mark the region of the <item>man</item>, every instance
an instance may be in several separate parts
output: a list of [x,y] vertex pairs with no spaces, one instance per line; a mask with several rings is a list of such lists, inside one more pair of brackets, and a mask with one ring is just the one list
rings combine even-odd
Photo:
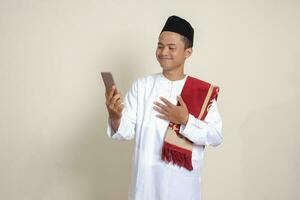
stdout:
[[[114,139],[121,140],[129,140],[135,138],[135,148],[133,158],[133,164],[132,179],[129,192],[129,199],[140,200],[201,200],[200,187],[204,145],[218,146],[222,141],[222,122],[218,110],[216,102],[218,89],[207,83],[184,74],[184,64],[186,59],[190,57],[192,53],[194,29],[187,21],[177,16],[170,16],[160,34],[156,53],[156,57],[162,68],[162,72],[141,77],[134,81],[130,89],[125,96],[123,105],[122,100],[122,95],[118,90],[114,96],[115,86],[106,95],[106,104],[109,115],[107,127],[107,134]],[[209,89],[205,90],[205,94],[211,94],[200,99],[204,86]],[[190,89],[195,87],[197,90]],[[198,105],[201,100],[202,104]]]

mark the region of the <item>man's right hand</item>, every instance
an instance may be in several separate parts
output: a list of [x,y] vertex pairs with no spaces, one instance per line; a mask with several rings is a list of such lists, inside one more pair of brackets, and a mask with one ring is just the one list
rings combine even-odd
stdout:
[[[122,116],[122,111],[124,108],[124,106],[122,102],[122,95],[121,93],[117,91],[115,86],[113,86],[111,90],[105,93],[106,98],[106,102],[105,102],[109,115],[110,121],[111,119],[111,124],[113,127],[114,131],[117,130],[118,126],[119,126],[120,120]],[[114,94],[115,90],[117,92]]]

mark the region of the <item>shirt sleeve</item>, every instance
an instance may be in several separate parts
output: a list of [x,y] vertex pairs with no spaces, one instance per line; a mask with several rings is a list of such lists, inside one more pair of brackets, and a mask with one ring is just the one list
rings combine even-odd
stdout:
[[199,120],[201,119],[196,118],[191,114],[189,114],[188,121],[186,125],[181,124],[179,132],[184,136],[193,142],[197,145],[206,145],[217,146],[221,143],[223,139],[222,130],[222,122],[218,109],[216,100],[214,99],[212,104],[204,120]]
[[109,118],[108,117],[107,126],[107,135],[113,139],[120,140],[129,140],[133,139],[135,135],[135,131],[137,115],[137,93],[138,95],[137,86],[137,79],[132,85],[130,89],[126,94],[124,98],[124,108],[122,111],[122,115],[118,129],[115,133],[111,127],[111,123]]

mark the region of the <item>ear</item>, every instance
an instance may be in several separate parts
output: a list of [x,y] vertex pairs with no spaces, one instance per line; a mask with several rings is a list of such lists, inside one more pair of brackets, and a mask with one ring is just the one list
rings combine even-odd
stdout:
[[191,48],[187,48],[185,51],[185,58],[187,58],[191,56],[193,51],[193,49]]

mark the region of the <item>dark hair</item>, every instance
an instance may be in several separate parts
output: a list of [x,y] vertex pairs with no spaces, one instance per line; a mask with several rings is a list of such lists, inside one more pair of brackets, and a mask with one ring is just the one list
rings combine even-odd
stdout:
[[184,45],[184,49],[191,48],[192,48],[192,44],[190,40],[191,39],[189,39],[186,37],[182,35],[181,36],[181,40],[183,41]]

